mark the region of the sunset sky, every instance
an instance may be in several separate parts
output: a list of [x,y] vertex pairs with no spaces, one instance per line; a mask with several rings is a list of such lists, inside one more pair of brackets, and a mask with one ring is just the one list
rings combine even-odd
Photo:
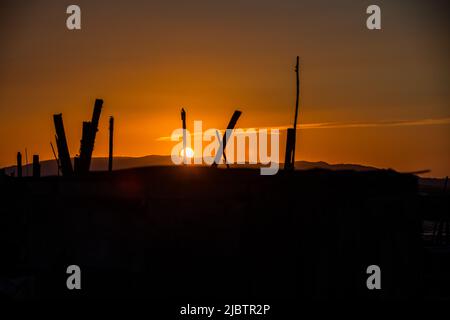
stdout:
[[[295,56],[300,55],[301,92],[299,122],[303,125],[297,136],[296,160],[323,161],[331,163],[354,163],[406,171],[430,169],[428,176],[440,177],[450,175],[449,44],[448,1],[325,1],[321,0],[157,1],[30,1],[0,1],[0,167],[14,164],[17,151],[28,150],[28,157],[38,153],[43,160],[53,158],[49,142],[54,140],[53,114],[62,112],[71,155],[78,154],[81,135],[81,123],[90,119],[95,98],[105,100],[93,156],[106,156],[108,149],[108,116],[116,117],[115,155],[138,156],[153,154],[169,154],[175,143],[161,139],[180,126],[180,108],[187,109],[188,129],[193,129],[193,120],[203,120],[204,128],[225,128],[234,110],[243,111],[237,127],[286,127],[293,123],[295,96]],[[382,30],[369,31],[366,27],[366,9],[371,3],[381,6]],[[66,7],[74,3],[81,7],[81,30],[70,31],[66,27]],[[281,145],[284,151],[284,136]]]

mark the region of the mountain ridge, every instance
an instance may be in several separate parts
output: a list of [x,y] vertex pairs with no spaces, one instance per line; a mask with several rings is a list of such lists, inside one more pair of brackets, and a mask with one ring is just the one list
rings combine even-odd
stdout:
[[[120,156],[114,157],[114,170],[126,169],[150,166],[169,166],[174,165],[171,159],[171,156],[165,155],[147,155],[140,157]],[[371,166],[345,163],[335,164],[331,164],[324,161],[310,162],[312,161],[296,161],[295,164],[296,170],[324,169],[329,170],[342,170],[365,171],[381,170],[383,168],[378,168]],[[44,160],[40,162],[41,166],[41,176],[57,176],[57,167],[56,162],[53,158],[52,160]],[[93,157],[91,165],[91,171],[106,171],[108,168],[108,157]],[[421,185],[440,188],[444,183],[445,179],[439,178],[431,178],[419,177],[419,182]],[[32,176],[32,164],[27,165],[23,165],[23,172],[24,176]],[[3,167],[7,175],[14,175],[16,171],[16,166]],[[246,165],[232,165],[247,167],[256,165],[244,164]],[[280,167],[284,164],[280,163]]]
[[[146,156],[138,157],[118,156],[114,158],[114,170],[118,170],[132,168],[150,166],[157,166],[174,165],[171,159],[171,156],[159,155],[148,155]],[[339,164],[332,164],[322,161],[315,162],[305,161],[295,161],[296,169],[301,170],[315,169],[316,168],[334,170],[345,170],[366,171],[377,170],[380,168],[355,164],[349,164],[345,163]],[[41,166],[41,176],[48,176],[57,175],[57,165],[55,160],[44,160],[40,162]],[[92,171],[106,171],[108,168],[108,157],[95,157],[92,159],[91,168]],[[24,175],[32,175],[32,164],[27,165],[23,165],[23,170]],[[16,166],[3,167],[7,175],[14,175],[16,170]],[[241,166],[250,166],[248,163]]]

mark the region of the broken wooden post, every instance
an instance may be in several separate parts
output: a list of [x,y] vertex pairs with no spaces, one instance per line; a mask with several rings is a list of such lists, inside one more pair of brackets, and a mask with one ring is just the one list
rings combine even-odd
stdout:
[[187,164],[187,159],[186,140],[186,113],[183,107],[181,110],[181,114],[183,133],[183,163],[186,164]]
[[296,102],[295,111],[294,124],[292,129],[288,129],[287,133],[287,137],[285,161],[285,167],[284,165],[285,170],[290,170],[294,169],[295,163],[295,152],[296,138],[297,120],[298,116],[299,94],[299,57],[297,56],[295,71],[296,73]]
[[89,145],[91,126],[91,122],[85,121],[82,124],[82,137],[80,143],[80,154],[74,158],[75,173],[77,174],[81,174],[87,172],[89,168],[86,170],[85,166],[87,161],[86,159],[88,152],[89,154],[88,148],[89,150],[88,143]]
[[113,141],[114,123],[114,118],[111,116],[109,120],[109,152],[108,171],[111,172],[113,168]]
[[[225,132],[224,133],[222,140],[220,143],[220,147],[215,157],[215,159],[212,165],[212,167],[217,167],[221,159],[225,154],[225,150],[226,146],[228,140],[231,135],[231,132],[234,128],[242,112],[237,110],[235,110]],[[227,135],[227,132],[230,132],[230,135]]]
[[102,99],[96,99],[95,101],[93,113],[91,122],[83,122],[82,134],[82,138],[80,148],[80,152],[79,159],[76,170],[78,174],[84,174],[89,172],[96,135],[98,129],[98,125],[102,107],[103,101]]
[[58,157],[60,162],[61,170],[63,176],[70,176],[73,174],[73,170],[66,138],[64,127],[63,123],[62,114],[56,114],[52,117],[54,118],[54,122],[56,133],[56,140],[58,153]]
[[21,178],[22,176],[22,156],[20,152],[18,152],[17,155],[17,177]]
[[32,171],[33,178],[39,178],[41,174],[41,169],[39,159],[39,155],[33,155],[33,173]]

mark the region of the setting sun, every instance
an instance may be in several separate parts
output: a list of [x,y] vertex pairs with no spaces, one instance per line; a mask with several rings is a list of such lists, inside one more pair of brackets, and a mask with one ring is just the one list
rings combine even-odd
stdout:
[[[193,158],[194,156],[194,152],[192,148],[187,147],[186,150],[186,157],[189,158]],[[181,156],[184,157],[184,148],[181,152]]]

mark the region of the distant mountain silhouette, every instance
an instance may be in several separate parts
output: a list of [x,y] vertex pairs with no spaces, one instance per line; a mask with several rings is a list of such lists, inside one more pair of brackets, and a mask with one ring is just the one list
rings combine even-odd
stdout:
[[[170,156],[156,155],[150,155],[142,157],[114,157],[114,170],[151,166],[169,166],[173,164]],[[343,170],[366,171],[377,170],[377,168],[373,167],[354,164],[330,164],[322,161],[318,162],[296,161],[295,165],[296,169],[304,170],[318,168],[332,170]],[[48,176],[57,175],[57,166],[55,160],[46,160],[41,162],[41,176]],[[96,171],[103,171],[108,169],[108,157],[100,157],[98,158],[92,158],[91,170]],[[32,172],[32,164],[27,165],[29,166],[23,165],[23,173],[31,176]],[[16,166],[5,167],[6,174],[11,175],[16,171]],[[248,167],[249,165],[240,165]]]
[[379,168],[374,167],[355,164],[330,164],[326,162],[322,161],[316,162],[300,161],[296,161],[295,164],[295,168],[298,169],[303,170],[319,168],[321,169],[336,170],[346,170],[363,171],[367,171],[378,170]]

